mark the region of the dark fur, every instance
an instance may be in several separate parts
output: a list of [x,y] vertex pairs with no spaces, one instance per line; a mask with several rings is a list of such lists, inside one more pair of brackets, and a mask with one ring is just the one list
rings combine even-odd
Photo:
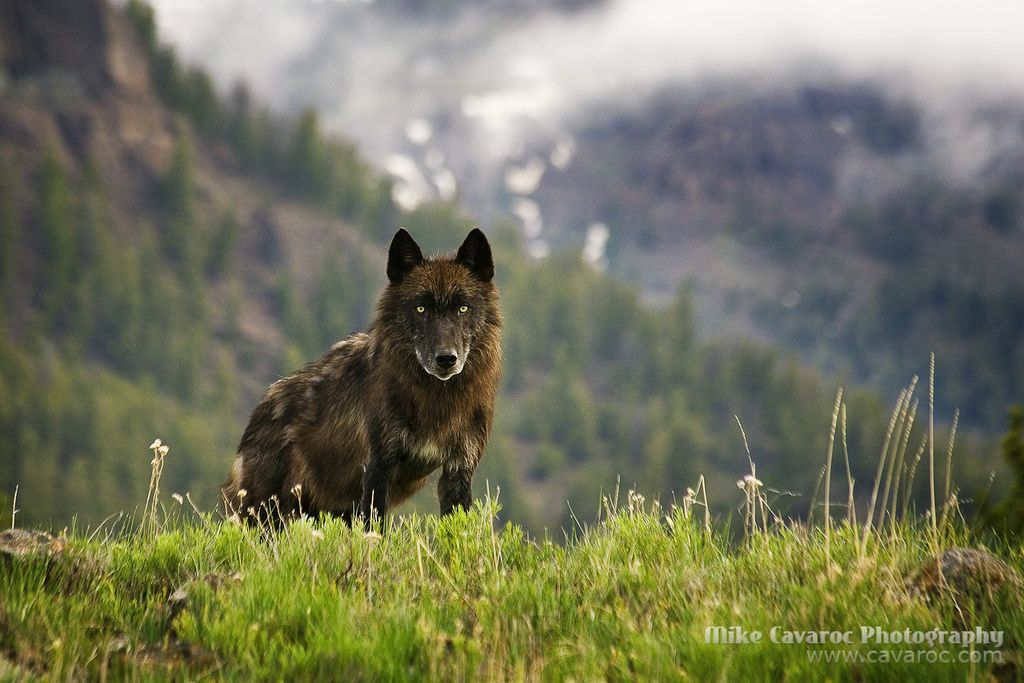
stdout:
[[312,515],[322,512],[345,516],[380,517],[421,488],[432,471],[441,468],[438,490],[441,514],[472,505],[471,482],[491,429],[494,403],[501,368],[501,318],[489,244],[479,229],[471,232],[455,257],[424,259],[418,245],[404,229],[392,241],[387,270],[390,283],[381,296],[371,328],[340,341],[317,360],[271,385],[253,412],[239,446],[237,458],[222,491],[228,510],[246,516],[280,512],[285,519],[300,512]]

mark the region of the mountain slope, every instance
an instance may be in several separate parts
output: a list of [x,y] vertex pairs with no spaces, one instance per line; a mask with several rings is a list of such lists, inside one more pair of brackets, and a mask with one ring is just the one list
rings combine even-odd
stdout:
[[[352,219],[304,202],[273,176],[246,171],[230,138],[198,130],[206,120],[197,114],[214,110],[222,127],[249,114],[216,101],[202,73],[182,70],[171,53],[145,41],[145,8],[130,4],[135,21],[100,2],[78,3],[73,13],[57,2],[0,3],[0,34],[7,77],[0,114],[3,222],[4,375],[7,398],[0,422],[7,436],[4,490],[9,493],[20,483],[25,510],[37,509],[40,519],[111,513],[128,498],[117,486],[138,486],[146,475],[145,445],[159,434],[190,459],[175,485],[201,493],[209,506],[236,437],[237,421],[270,378],[306,355],[299,345],[323,344],[323,316],[331,315],[331,326],[363,323],[380,278],[361,278],[382,254],[360,230]],[[328,311],[296,313],[295,301],[312,292],[324,299],[346,286],[344,303]],[[300,142],[320,146],[320,139],[305,140],[289,125],[277,124],[262,137],[292,133],[295,139],[280,140],[281,155]],[[369,177],[357,158],[348,162],[349,182],[335,182],[335,190],[358,185]],[[319,277],[329,267],[349,275],[338,282]],[[299,316],[302,330],[285,331],[289,316]]]
[[[843,372],[874,386],[896,387],[906,372],[905,363],[924,348],[935,350],[947,381],[938,398],[946,410],[958,403],[967,423],[991,429],[1002,425],[1007,406],[1024,397],[1024,272],[1019,268],[1024,256],[1024,130],[1017,105],[977,107],[962,114],[964,121],[938,120],[917,101],[898,98],[880,86],[841,83],[828,86],[782,85],[778,89],[727,87],[724,94],[672,87],[639,105],[620,109],[616,103],[575,123],[576,155],[569,169],[547,173],[533,197],[548,224],[555,226],[609,225],[608,254],[611,271],[662,297],[681,281],[691,282],[703,329],[757,336],[796,351],[829,373]],[[984,142],[953,142],[943,136],[972,134]]]

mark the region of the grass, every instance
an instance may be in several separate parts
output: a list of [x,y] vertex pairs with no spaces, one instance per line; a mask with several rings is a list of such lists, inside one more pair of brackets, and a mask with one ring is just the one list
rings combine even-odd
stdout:
[[[128,680],[555,680],[922,680],[985,680],[1020,677],[1024,622],[1018,582],[1009,590],[971,596],[948,587],[922,597],[907,580],[945,548],[983,545],[964,522],[949,477],[954,438],[948,442],[941,511],[935,497],[934,428],[930,405],[928,432],[912,462],[905,459],[917,410],[916,379],[900,394],[887,430],[863,523],[859,524],[846,439],[846,405],[837,393],[824,468],[821,526],[782,520],[769,506],[738,416],[751,473],[740,479],[742,532],[711,522],[703,479],[669,510],[633,492],[604,499],[600,518],[556,538],[531,539],[514,523],[497,528],[498,504],[488,496],[471,510],[446,517],[398,515],[385,536],[331,520],[300,519],[275,532],[201,512],[176,493],[170,511],[159,504],[159,483],[168,447],[154,441],[150,489],[140,523],[122,516],[90,532],[66,532],[62,549],[50,554],[0,555],[0,678]],[[864,638],[863,628],[896,634],[959,633],[977,628],[1001,635],[995,644],[911,643]],[[846,517],[832,515],[832,461],[838,438],[846,470]],[[912,518],[910,500],[917,465],[928,452],[928,510]],[[993,550],[1024,576],[1024,547],[1000,541]],[[746,636],[750,642],[713,642],[715,635]],[[848,642],[807,644],[806,638],[831,640],[839,635]]]
[[[824,664],[811,659],[813,651],[888,652],[891,657],[928,649],[960,657],[960,646],[881,645],[804,646],[767,642],[727,645],[704,642],[707,627],[733,626],[770,635],[770,629],[848,631],[876,625],[892,631],[957,630],[974,625],[1005,632],[1002,659],[1012,659],[1024,636],[1024,619],[1019,604],[953,606],[951,601],[912,598],[903,581],[930,555],[931,525],[905,526],[861,552],[858,527],[837,522],[826,548],[824,532],[791,525],[753,534],[742,544],[730,544],[724,531],[710,533],[681,507],[667,512],[631,493],[626,504],[562,543],[529,539],[515,524],[495,531],[493,503],[442,520],[431,516],[399,517],[386,536],[369,535],[333,520],[295,522],[271,540],[255,528],[200,518],[150,537],[131,531],[115,541],[70,534],[65,550],[49,559],[31,555],[7,561],[0,578],[0,677],[30,674],[49,679],[410,680],[755,680],[826,678],[841,680],[987,680],[992,662]],[[967,533],[947,530],[944,545],[972,545]],[[1021,548],[1005,548],[1003,555],[1019,571],[1024,563]]]

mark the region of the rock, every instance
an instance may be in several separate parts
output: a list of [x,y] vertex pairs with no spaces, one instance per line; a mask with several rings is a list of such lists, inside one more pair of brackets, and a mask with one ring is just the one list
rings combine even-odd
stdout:
[[168,604],[172,606],[181,605],[187,602],[188,598],[187,590],[183,587],[179,587],[168,597]]
[[0,532],[0,554],[9,559],[34,554],[48,556],[61,552],[65,546],[65,540],[53,536],[46,532],[21,529],[8,529]]
[[172,637],[176,637],[174,622],[177,617],[184,611],[188,604],[189,596],[188,592],[185,586],[181,586],[174,590],[167,599],[165,607],[166,611],[166,616],[165,627]]
[[202,580],[208,584],[214,590],[219,590],[224,584],[233,583],[237,584],[242,582],[244,578],[241,572],[236,571],[230,574],[226,574],[219,572],[211,572],[205,575]]
[[1017,590],[1021,585],[1020,577],[1012,567],[986,550],[965,548],[950,548],[937,557],[929,558],[907,582],[907,587],[912,596],[936,597],[945,594],[957,598],[990,598],[1007,590]]

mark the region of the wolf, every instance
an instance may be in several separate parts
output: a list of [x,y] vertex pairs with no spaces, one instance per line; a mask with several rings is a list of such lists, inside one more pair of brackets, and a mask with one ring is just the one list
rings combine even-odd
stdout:
[[442,516],[472,505],[471,481],[491,432],[495,398],[501,374],[501,315],[490,244],[480,229],[472,229],[454,255],[425,258],[418,244],[405,229],[399,229],[390,245],[386,271],[388,280],[369,329],[338,341],[323,356],[270,386],[250,416],[228,478],[220,490],[228,513],[252,519],[288,520],[298,515],[326,513],[351,521],[360,517],[368,529],[374,518],[386,523],[388,512],[419,490],[435,470],[440,470],[437,492]]

